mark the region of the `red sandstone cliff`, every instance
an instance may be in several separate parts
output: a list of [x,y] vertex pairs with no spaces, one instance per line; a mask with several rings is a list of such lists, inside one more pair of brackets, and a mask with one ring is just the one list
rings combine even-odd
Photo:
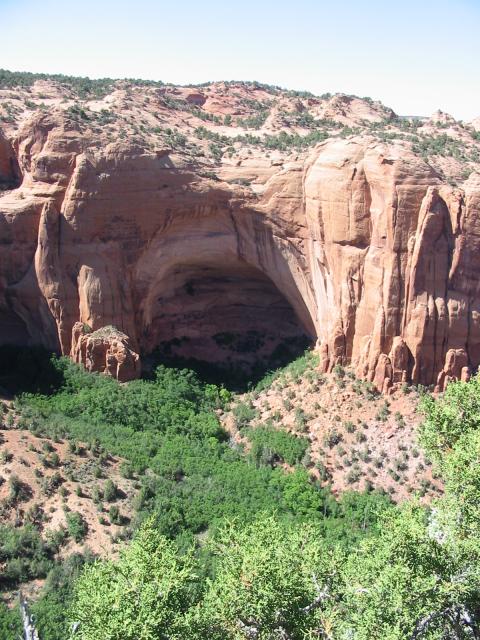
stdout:
[[[10,190],[0,194],[0,342],[39,343],[72,356],[94,370],[104,370],[124,380],[140,375],[139,353],[149,353],[159,342],[188,339],[198,357],[211,357],[212,347],[205,338],[246,327],[271,339],[293,336],[299,327],[316,342],[326,369],[340,362],[353,362],[359,375],[369,378],[382,390],[402,381],[444,385],[449,379],[465,377],[480,364],[480,174],[474,172],[461,186],[453,186],[438,162],[427,162],[401,137],[385,143],[361,123],[392,120],[393,113],[355,99],[300,100],[279,96],[265,121],[263,135],[272,135],[284,122],[310,108],[314,118],[337,119],[341,126],[357,124],[361,129],[345,136],[333,127],[328,139],[303,149],[270,149],[257,142],[233,141],[221,160],[211,144],[223,145],[200,129],[232,137],[244,123],[223,125],[225,116],[242,110],[230,88],[222,85],[200,92],[177,90],[179,99],[222,120],[213,122],[163,100],[164,93],[137,87],[132,103],[123,89],[114,91],[98,105],[92,100],[90,113],[101,113],[100,107],[121,116],[110,126],[66,110],[53,97],[49,109],[24,114],[0,136],[0,178]],[[150,117],[161,123],[161,135],[125,135],[132,122],[149,122]],[[295,124],[292,132],[309,135]],[[256,92],[256,100],[267,100]]]

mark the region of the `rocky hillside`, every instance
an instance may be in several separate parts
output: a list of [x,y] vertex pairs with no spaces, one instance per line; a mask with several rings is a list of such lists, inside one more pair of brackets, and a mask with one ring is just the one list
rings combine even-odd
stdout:
[[259,359],[275,365],[284,349],[316,345],[325,371],[350,362],[358,375],[386,392],[410,381],[443,388],[450,378],[467,378],[480,361],[480,293],[478,284],[480,221],[480,146],[478,122],[462,123],[439,111],[430,118],[404,118],[371,99],[342,95],[316,96],[253,83],[223,82],[188,88],[133,80],[96,80],[1,72],[0,77],[0,230],[0,343],[41,344],[125,381],[138,376],[150,354],[253,368]]
[[418,495],[428,500],[442,492],[442,485],[417,441],[421,415],[418,411],[418,389],[405,385],[387,399],[376,391],[372,384],[356,379],[352,371],[337,365],[332,374],[320,374],[313,359],[304,370],[299,367],[299,361],[276,373],[248,393],[236,398],[231,409],[222,416],[223,424],[235,443],[247,452],[258,464],[283,465],[288,470],[301,463],[322,486],[329,486],[336,496],[348,490],[363,491],[384,490],[396,501],[402,501],[413,495]]
[[21,584],[24,593],[35,598],[44,584],[44,578],[55,562],[60,563],[73,556],[83,555],[116,555],[120,544],[131,535],[131,521],[140,484],[125,461],[106,452],[98,440],[84,442],[58,437],[46,437],[26,415],[21,418],[12,401],[0,400],[0,566],[1,572],[0,591],[7,602],[16,603],[18,593],[15,587]]

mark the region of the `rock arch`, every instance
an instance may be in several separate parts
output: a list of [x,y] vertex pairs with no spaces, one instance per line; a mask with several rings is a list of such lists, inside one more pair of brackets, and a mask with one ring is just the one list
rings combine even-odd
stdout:
[[[1,198],[0,235],[0,311],[20,315],[32,342],[46,344],[85,363],[88,355],[93,367],[125,379],[139,375],[137,354],[154,348],[160,341],[178,338],[177,325],[181,316],[199,336],[219,330],[214,321],[215,309],[193,316],[196,300],[208,300],[209,287],[222,291],[217,309],[239,308],[249,292],[267,309],[266,299],[284,315],[293,314],[301,330],[317,344],[325,370],[340,362],[353,364],[358,374],[384,389],[403,380],[443,386],[444,381],[465,375],[480,365],[480,216],[480,177],[473,174],[461,190],[442,183],[430,166],[405,149],[365,139],[331,140],[281,165],[258,159],[258,182],[250,188],[241,185],[242,166],[218,167],[224,176],[205,176],[200,165],[168,151],[152,152],[119,142],[97,152],[83,153],[60,129],[49,136],[39,136],[34,148],[19,142],[24,179],[18,194],[9,192]],[[55,185],[42,162],[26,162],[29,157],[50,157],[55,166]],[[285,333],[280,317],[275,324],[276,333]],[[225,323],[241,321],[240,311]]]
[[188,219],[178,220],[154,237],[136,265],[133,274],[133,293],[138,343],[142,352],[147,353],[162,343],[184,341],[176,346],[179,353],[213,361],[225,358],[244,361],[251,357],[268,356],[284,341],[294,344],[296,340],[314,344],[317,336],[314,298],[310,283],[305,275],[305,267],[286,238],[276,235],[266,219],[255,212],[244,212],[238,216],[229,211],[221,211],[191,223]]

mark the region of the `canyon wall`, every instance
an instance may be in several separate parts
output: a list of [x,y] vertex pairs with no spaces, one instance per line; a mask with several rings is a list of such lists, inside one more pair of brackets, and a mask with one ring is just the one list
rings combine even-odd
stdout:
[[465,378],[480,364],[480,176],[474,173],[461,189],[447,185],[426,162],[396,143],[381,143],[366,135],[332,139],[278,162],[262,152],[246,161],[221,165],[212,177],[180,152],[164,149],[153,151],[119,140],[98,149],[87,148],[80,136],[53,115],[39,115],[23,127],[11,143],[0,136],[0,180],[11,189],[0,193],[0,343],[41,344],[84,363],[92,370],[106,371],[124,381],[140,375],[140,357],[153,351],[159,343],[189,338],[200,358],[212,355],[205,338],[239,332],[244,328],[268,336],[268,340],[305,334],[320,352],[325,371],[338,363],[353,363],[357,373],[385,391],[403,381],[444,386],[450,379]]

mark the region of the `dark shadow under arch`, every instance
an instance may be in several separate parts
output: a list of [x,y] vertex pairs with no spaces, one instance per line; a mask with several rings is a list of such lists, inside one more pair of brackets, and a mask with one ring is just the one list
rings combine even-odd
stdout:
[[157,345],[142,357],[147,374],[158,363],[195,369],[205,381],[223,384],[234,390],[244,390],[259,379],[268,371],[283,366],[304,352],[315,341],[307,327],[303,326],[292,306],[271,280],[261,270],[240,260],[229,260],[228,263],[208,262],[181,264],[172,268],[158,286],[158,294],[153,308],[151,322],[143,336],[144,344]]

